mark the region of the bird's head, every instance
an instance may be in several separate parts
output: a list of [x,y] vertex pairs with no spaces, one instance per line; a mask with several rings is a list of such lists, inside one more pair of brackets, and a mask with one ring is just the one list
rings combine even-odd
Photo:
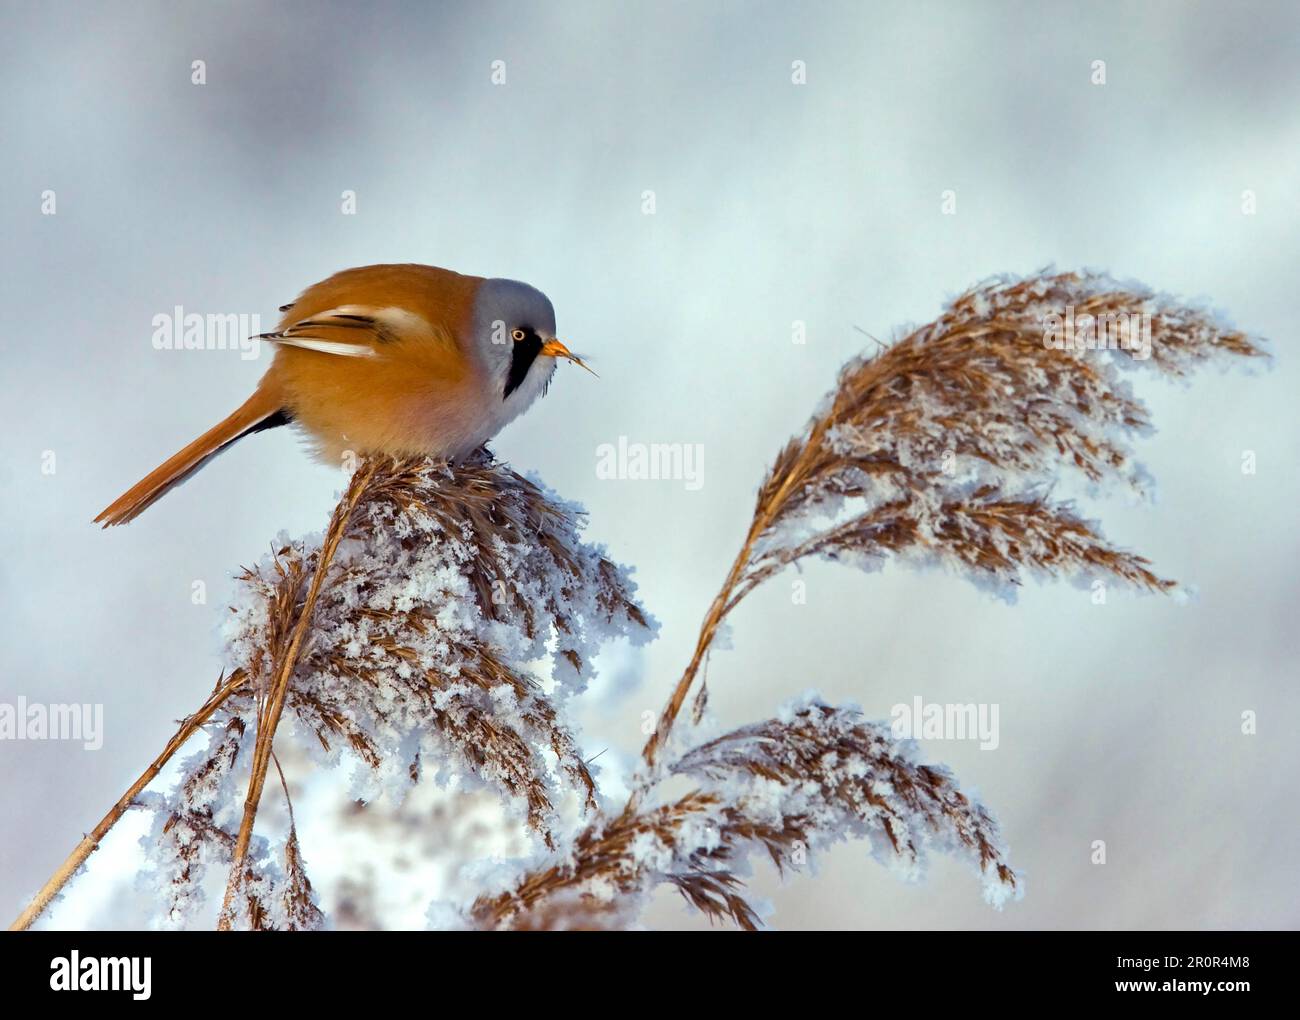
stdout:
[[555,335],[555,312],[550,300],[540,291],[522,282],[504,279],[486,279],[480,286],[475,298],[473,318],[473,340],[494,388],[502,401],[517,400],[526,406],[544,390],[555,370],[557,358],[563,358],[591,371],[580,358],[572,353]]

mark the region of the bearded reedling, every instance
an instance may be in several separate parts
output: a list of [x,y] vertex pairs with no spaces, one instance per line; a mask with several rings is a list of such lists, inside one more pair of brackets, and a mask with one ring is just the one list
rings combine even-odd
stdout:
[[468,276],[428,265],[375,265],[345,270],[311,287],[286,307],[278,329],[260,338],[277,345],[276,357],[251,397],[232,414],[163,463],[101,512],[95,521],[107,527],[128,522],[231,445],[249,434],[292,423],[305,431],[320,458],[338,460],[347,449],[359,455],[422,456],[455,460],[471,453],[529,407],[547,389],[560,357],[587,368],[556,336],[554,308],[543,292],[518,281]]

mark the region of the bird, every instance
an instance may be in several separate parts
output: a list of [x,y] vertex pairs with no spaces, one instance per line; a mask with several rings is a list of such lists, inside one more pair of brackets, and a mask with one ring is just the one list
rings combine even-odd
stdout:
[[257,338],[275,345],[276,355],[252,395],[230,415],[169,458],[102,511],[94,520],[105,528],[129,522],[240,439],[270,429],[291,424],[302,432],[318,459],[339,462],[348,451],[355,455],[421,456],[456,462],[479,448],[544,394],[561,358],[593,371],[556,336],[554,306],[542,291],[516,280],[478,277],[420,264],[384,264],[345,269],[310,287],[284,307],[278,328]]

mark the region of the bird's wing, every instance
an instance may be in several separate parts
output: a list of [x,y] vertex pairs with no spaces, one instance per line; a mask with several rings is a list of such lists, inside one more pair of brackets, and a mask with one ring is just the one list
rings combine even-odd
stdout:
[[259,338],[282,346],[295,347],[345,357],[374,357],[381,353],[382,347],[414,333],[429,333],[429,324],[421,317],[402,308],[359,305],[343,305],[317,313],[270,333],[260,334]]

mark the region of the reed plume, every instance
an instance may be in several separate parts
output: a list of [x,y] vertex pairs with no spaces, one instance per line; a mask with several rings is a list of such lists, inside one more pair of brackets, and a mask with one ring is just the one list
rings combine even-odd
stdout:
[[775,719],[742,728],[693,749],[675,761],[670,773],[690,780],[695,790],[667,803],[642,808],[633,800],[616,819],[598,821],[578,836],[570,856],[525,876],[504,893],[479,900],[472,912],[482,927],[612,927],[629,917],[658,883],[670,883],[703,914],[753,931],[761,921],[743,895],[737,868],[745,854],[762,853],[780,870],[799,869],[812,854],[846,837],[867,839],[878,859],[910,877],[918,875],[930,850],[964,855],[984,878],[986,898],[997,906],[1018,894],[1017,878],[1007,863],[995,822],[986,809],[963,794],[945,768],[917,763],[914,744],[894,738],[888,725],[866,721],[856,709],[832,707],[816,700],[791,706]]
[[[1153,573],[1147,559],[1106,542],[1096,523],[1079,518],[1070,502],[1052,498],[1052,488],[1073,472],[1096,494],[1118,484],[1141,496],[1150,495],[1149,478],[1131,454],[1132,439],[1150,430],[1149,413],[1119,373],[1137,368],[1181,379],[1207,363],[1264,357],[1262,343],[1221,324],[1214,315],[1143,287],[1093,273],[1060,273],[988,280],[955,298],[936,321],[907,332],[893,344],[849,362],[805,429],[783,448],[760,486],[749,532],[703,623],[695,651],[643,752],[652,764],[680,712],[722,620],[760,583],[809,556],[875,570],[891,555],[916,564],[937,564],[1009,599],[1025,576],[1110,578],[1149,591],[1171,592],[1177,585]],[[1074,337],[1058,336],[1066,322],[1080,324]]]
[[[333,555],[324,557],[330,538],[282,541],[258,566],[244,570],[238,582],[243,596],[226,625],[229,654],[242,682],[207,723],[208,746],[189,760],[173,793],[141,799],[156,817],[149,858],[168,896],[162,922],[184,926],[203,907],[203,882],[210,868],[231,869],[222,925],[252,928],[297,928],[322,922],[293,827],[277,851],[266,839],[254,839],[243,859],[237,855],[239,790],[248,762],[247,737],[267,728],[265,705],[300,626],[312,583],[322,578],[304,640],[293,658],[284,700],[286,715],[323,768],[358,762],[369,779],[358,786],[370,798],[421,780],[457,777],[496,788],[546,846],[554,845],[554,798],[572,792],[586,812],[595,808],[595,784],[560,713],[565,700],[585,687],[598,646],[614,634],[647,641],[656,626],[637,604],[626,572],[578,538],[579,512],[505,467],[482,456],[457,467],[417,460],[372,462],[357,469],[352,510],[334,521],[338,539]],[[546,662],[545,684],[535,675],[537,662]]]

